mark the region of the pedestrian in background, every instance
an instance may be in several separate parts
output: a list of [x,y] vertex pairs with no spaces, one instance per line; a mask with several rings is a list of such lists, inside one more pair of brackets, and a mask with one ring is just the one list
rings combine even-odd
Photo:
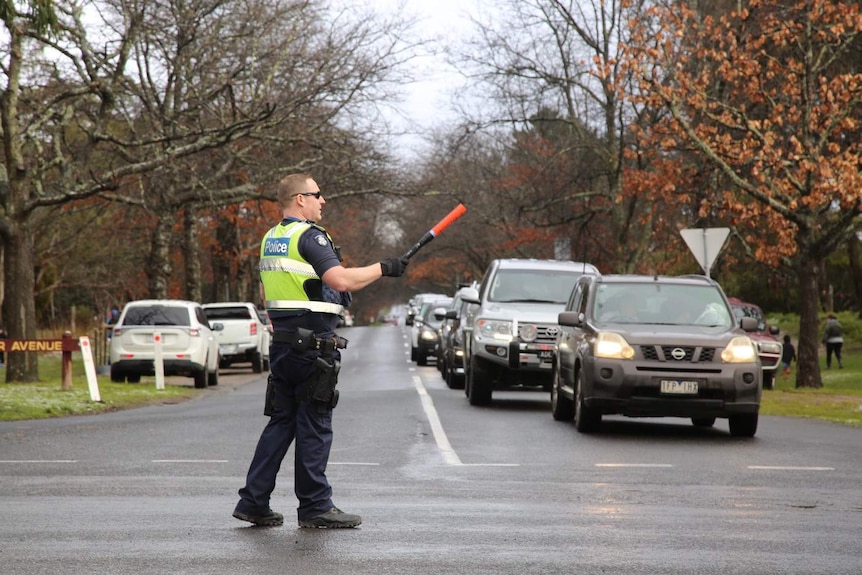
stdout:
[[827,369],[831,369],[832,355],[834,354],[838,364],[839,368],[843,368],[841,352],[843,346],[842,327],[834,314],[829,314],[827,320],[823,338],[823,342],[826,347],[826,365]]
[[[401,277],[409,261],[403,257],[388,258],[368,266],[346,268],[341,263],[340,251],[324,228],[318,225],[326,201],[317,183],[307,174],[292,174],[280,181],[277,193],[283,220],[267,232],[261,242],[260,263],[261,296],[274,328],[270,354],[271,371],[265,413],[270,419],[260,436],[248,473],[245,486],[239,490],[240,499],[233,513],[235,518],[262,526],[283,525],[283,515],[270,509],[270,500],[283,459],[295,438],[294,490],[299,503],[297,510],[299,528],[352,528],[361,524],[361,516],[343,512],[333,504],[331,487],[325,474],[332,443],[332,412],[338,397],[334,385],[340,364],[340,350],[347,341],[323,350],[309,345],[309,341],[336,343],[339,339],[334,332],[341,314],[351,301],[351,292],[363,288],[384,276]],[[324,400],[317,395],[323,381],[330,392]]]
[[783,340],[782,358],[781,358],[783,370],[783,375],[788,375],[790,372],[791,363],[797,359],[794,345],[793,345],[789,334],[785,334]]

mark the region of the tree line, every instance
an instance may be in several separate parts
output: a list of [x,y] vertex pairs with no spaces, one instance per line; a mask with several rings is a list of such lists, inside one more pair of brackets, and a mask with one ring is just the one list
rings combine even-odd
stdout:
[[[260,235],[279,218],[272,185],[283,173],[312,171],[328,200],[323,222],[342,246],[349,266],[402,252],[460,200],[469,213],[411,261],[407,289],[451,291],[459,282],[477,279],[493,257],[567,257],[595,264],[603,273],[698,273],[678,230],[695,227],[731,227],[731,240],[711,272],[729,292],[773,309],[800,313],[797,386],[821,386],[817,355],[819,316],[824,309],[860,309],[859,213],[860,11],[859,1],[646,1],[499,0],[490,11],[472,15],[472,34],[445,47],[450,61],[471,81],[453,102],[460,119],[428,136],[428,152],[409,162],[384,145],[388,131],[380,109],[414,73],[414,57],[429,47],[408,18],[357,17],[356,11],[311,1],[242,0],[29,2],[20,12],[12,0],[0,0],[9,51],[2,62],[3,167],[0,227],[3,249],[3,320],[11,337],[34,337],[37,326],[63,316],[72,304],[103,310],[113,303],[146,297],[181,297],[203,301],[256,298],[256,261]],[[360,320],[410,296],[389,284],[356,299]],[[7,382],[37,379],[35,361],[20,357],[7,368]]]

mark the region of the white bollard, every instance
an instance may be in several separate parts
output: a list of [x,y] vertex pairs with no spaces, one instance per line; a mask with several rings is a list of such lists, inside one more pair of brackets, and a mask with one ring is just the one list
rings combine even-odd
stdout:
[[90,394],[91,400],[95,402],[101,402],[100,393],[92,351],[88,336],[80,336],[79,341]]
[[165,390],[164,363],[162,353],[162,336],[160,332],[154,332],[153,336],[154,348],[154,367],[156,383],[156,390]]

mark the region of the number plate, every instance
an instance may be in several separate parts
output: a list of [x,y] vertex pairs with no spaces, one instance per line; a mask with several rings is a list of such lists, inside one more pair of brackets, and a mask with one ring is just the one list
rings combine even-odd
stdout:
[[660,389],[661,393],[672,394],[696,395],[698,392],[698,381],[686,380],[660,380]]
[[549,361],[553,360],[553,351],[551,350],[541,350],[538,354],[539,359],[542,360]]

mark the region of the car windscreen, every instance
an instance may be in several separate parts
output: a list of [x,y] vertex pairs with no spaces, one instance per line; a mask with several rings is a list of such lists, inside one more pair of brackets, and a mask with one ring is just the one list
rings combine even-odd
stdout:
[[251,319],[251,313],[249,308],[241,306],[235,307],[209,307],[203,306],[209,321],[228,319],[234,319],[238,320]]
[[488,296],[489,301],[501,303],[549,303],[566,304],[577,280],[582,274],[575,271],[531,269],[527,270],[519,270],[501,269],[495,274]]
[[730,327],[733,323],[731,313],[718,290],[714,286],[706,285],[677,284],[657,282],[633,282],[599,284],[595,297],[593,315],[598,322],[715,326]]
[[155,305],[153,306],[136,306],[128,308],[121,322],[123,326],[157,326],[161,325],[186,326],[190,325],[189,311],[186,307],[178,306],[171,306]]

